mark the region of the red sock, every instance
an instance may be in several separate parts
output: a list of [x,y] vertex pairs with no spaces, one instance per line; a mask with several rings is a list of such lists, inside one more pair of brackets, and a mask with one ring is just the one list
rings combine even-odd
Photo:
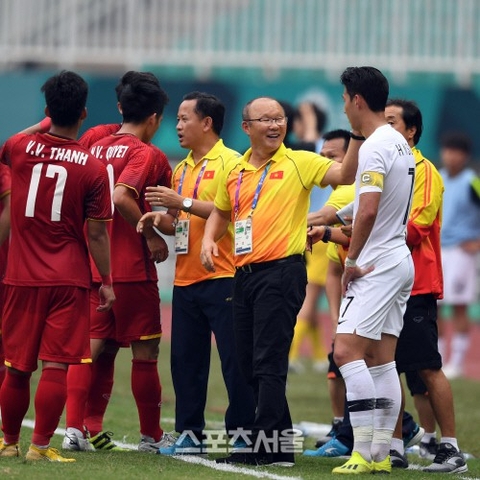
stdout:
[[131,383],[133,395],[135,399],[139,416],[141,434],[152,437],[157,443],[163,434],[160,424],[161,386],[156,360],[143,360],[133,359],[132,364]]
[[67,371],[60,368],[53,368],[49,367],[43,369],[37,388],[35,399],[35,424],[32,439],[33,444],[39,446],[48,446],[56,428],[57,428],[65,405],[67,394]]
[[0,389],[1,387],[5,377],[6,372],[6,368],[4,364],[4,356],[3,358],[0,354]]
[[4,381],[0,390],[0,400],[2,419],[2,428],[4,435],[4,442],[8,444],[18,443],[20,435],[21,424],[27,412],[30,401],[30,373],[25,375],[13,374],[11,371],[7,370]]
[[84,423],[92,438],[103,430],[103,420],[110,398],[114,382],[114,364],[117,352],[113,353],[107,352],[103,352],[92,365],[92,381],[86,406]]
[[4,363],[5,359],[5,357],[3,351],[2,340],[0,335],[0,389],[5,377],[6,369],[6,367]]
[[67,390],[66,413],[66,427],[73,427],[81,431],[84,429],[84,417],[86,404],[92,376],[92,364],[77,364],[69,366],[67,376]]

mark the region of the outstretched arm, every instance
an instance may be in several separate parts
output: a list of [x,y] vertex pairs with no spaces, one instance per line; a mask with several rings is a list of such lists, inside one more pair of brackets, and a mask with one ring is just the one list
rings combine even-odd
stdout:
[[[166,207],[170,209],[182,210],[184,197],[179,194],[174,190],[167,187],[159,186],[146,187],[147,192],[145,195],[146,200],[153,206],[157,206]],[[202,201],[197,199],[193,199],[193,203],[189,211],[190,214],[198,216],[202,218],[207,219],[213,209],[213,201]]]
[[354,182],[358,166],[358,153],[363,141],[352,138],[350,142],[346,153],[342,163],[335,162],[330,167],[323,178],[322,185],[324,187],[328,185],[335,187],[338,185],[349,185]]

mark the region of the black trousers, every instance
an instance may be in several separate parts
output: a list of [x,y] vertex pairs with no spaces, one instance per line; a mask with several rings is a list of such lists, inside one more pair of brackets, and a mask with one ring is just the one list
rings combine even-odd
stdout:
[[176,399],[176,409],[175,428],[179,433],[189,429],[200,438],[205,427],[205,411],[210,364],[212,331],[215,336],[216,344],[219,354],[223,376],[229,399],[229,403],[225,416],[225,421],[227,432],[239,429],[252,429],[255,412],[253,389],[248,385],[240,371],[234,340],[232,298],[233,278],[223,278],[203,281],[189,286],[173,287],[172,308],[171,370]]
[[260,434],[275,438],[287,430],[292,430],[292,422],[286,396],[286,384],[288,368],[288,356],[294,332],[297,315],[304,301],[307,281],[305,263],[301,260],[290,263],[273,265],[266,269],[250,273],[240,270],[235,274],[234,293],[234,328],[240,368],[247,381],[253,388],[256,404],[256,413],[253,431],[254,436]]

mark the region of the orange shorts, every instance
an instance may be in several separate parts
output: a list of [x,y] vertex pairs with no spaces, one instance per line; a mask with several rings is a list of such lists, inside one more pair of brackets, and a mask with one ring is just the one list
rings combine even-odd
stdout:
[[127,346],[133,341],[144,340],[161,337],[160,300],[157,282],[145,282],[131,282],[113,283],[116,299],[111,310],[107,312],[100,313],[96,311],[99,301],[98,293],[100,284],[94,284],[91,291],[90,326],[90,339],[114,339],[123,347]]
[[37,360],[69,364],[87,363],[91,362],[89,338],[89,290],[71,286],[57,286],[35,287],[5,285],[4,300],[4,310],[2,326],[2,339],[6,365],[25,372],[31,372],[37,370]]

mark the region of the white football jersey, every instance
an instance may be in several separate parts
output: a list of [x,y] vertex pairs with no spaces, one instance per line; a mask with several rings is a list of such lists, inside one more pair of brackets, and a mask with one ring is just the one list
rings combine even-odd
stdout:
[[372,265],[381,266],[396,264],[410,253],[406,243],[406,228],[410,212],[415,175],[415,162],[413,154],[405,138],[391,126],[387,124],[376,129],[373,134],[369,136],[359,150],[359,163],[356,178],[356,192],[354,208],[354,217],[358,209],[360,195],[367,192],[381,192],[381,196],[376,219],[370,235],[357,260],[358,264],[363,267]]

